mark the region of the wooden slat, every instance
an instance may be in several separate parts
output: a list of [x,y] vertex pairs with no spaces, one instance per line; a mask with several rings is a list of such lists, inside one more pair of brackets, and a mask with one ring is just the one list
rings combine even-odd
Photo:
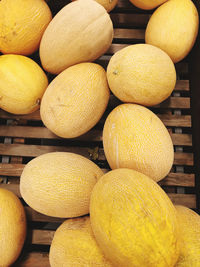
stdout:
[[48,245],[50,245],[52,241],[55,231],[43,230],[33,230],[32,233],[32,239],[31,244]]
[[120,39],[127,40],[125,39],[137,40],[144,41],[145,35],[145,30],[143,29],[127,29],[115,28],[114,31],[114,38],[116,39]]
[[160,104],[158,105],[156,105],[156,107],[165,108],[172,108],[185,109],[189,109],[190,107],[190,98],[188,97],[171,97],[169,98]]
[[187,146],[192,146],[192,135],[188,134],[171,134],[171,137],[174,145]]
[[196,195],[190,194],[168,194],[170,198],[175,205],[182,205],[188,207],[192,209],[195,209],[196,207]]
[[50,217],[37,212],[38,211],[36,211],[31,208],[27,206],[26,208],[25,206],[25,209],[28,221],[41,222],[46,222],[61,223],[66,220],[63,218]]
[[124,27],[124,28],[128,26],[130,29],[130,27],[134,28],[146,28],[146,26],[149,20],[150,16],[150,14],[138,14],[132,15],[134,14],[120,13],[111,13],[110,15],[114,26],[115,28],[118,27]]
[[24,255],[22,255],[16,263],[11,266],[15,267],[50,267],[49,258],[49,257],[48,253],[37,252],[33,252],[31,253],[27,253]]
[[191,127],[191,116],[189,115],[173,115],[169,114],[171,115],[165,114],[157,114],[158,116],[163,122],[166,126],[183,127]]

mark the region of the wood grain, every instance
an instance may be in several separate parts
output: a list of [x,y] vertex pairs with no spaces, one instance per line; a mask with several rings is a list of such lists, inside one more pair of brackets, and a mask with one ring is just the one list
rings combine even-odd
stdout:
[[49,258],[49,257],[48,253],[37,252],[33,252],[31,253],[27,253],[24,255],[22,255],[16,263],[11,266],[15,267],[50,267]]

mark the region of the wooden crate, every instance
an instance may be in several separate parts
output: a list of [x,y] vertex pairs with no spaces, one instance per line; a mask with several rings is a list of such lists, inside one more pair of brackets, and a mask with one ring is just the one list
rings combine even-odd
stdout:
[[[200,125],[197,115],[200,114],[200,105],[198,105],[199,90],[200,68],[198,70],[198,60],[200,64],[200,53],[198,47],[200,38],[189,57],[176,65],[177,75],[178,80],[175,89],[170,98],[163,103],[151,108],[161,119],[169,130],[173,141],[175,153],[175,158],[173,167],[170,173],[160,184],[164,189],[175,204],[181,204],[191,208],[199,212],[200,203],[199,199],[200,187],[199,183],[200,165]],[[47,152],[60,151],[68,151],[80,154],[92,160],[100,166],[105,171],[109,169],[102,146],[102,130],[105,119],[108,114],[114,107],[121,102],[113,96],[111,96],[108,108],[102,119],[93,129],[83,136],[75,139],[69,140],[59,138],[53,134],[43,126],[38,111],[29,115],[18,116],[10,114],[0,110],[0,154],[1,158],[0,169],[0,187],[8,189],[12,191],[20,197],[19,186],[19,177],[26,163],[35,157]],[[55,230],[64,219],[53,218],[42,215],[36,212],[26,205],[22,200],[26,210],[28,221],[28,236],[22,254],[17,262],[14,266],[45,267],[49,266],[48,255],[49,247]],[[136,8],[126,0],[120,0],[117,6],[111,13],[111,17],[115,27],[113,44],[105,54],[95,61],[105,67],[113,53],[130,44],[143,43],[144,39],[145,28],[152,11],[144,11]],[[68,2],[63,0],[58,1],[47,1],[53,12],[54,15]],[[38,61],[38,52],[31,57]],[[49,74],[50,81],[54,77]]]

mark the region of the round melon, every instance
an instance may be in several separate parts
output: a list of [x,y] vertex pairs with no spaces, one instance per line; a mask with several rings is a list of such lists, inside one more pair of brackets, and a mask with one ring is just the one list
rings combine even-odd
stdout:
[[26,236],[26,218],[24,209],[20,201],[16,195],[10,191],[6,190],[7,189],[0,188],[0,266],[5,267],[9,266],[15,262],[19,256],[23,247]]
[[50,129],[52,132],[61,137],[67,138],[71,138],[79,136],[87,132],[99,121],[107,106],[109,99],[109,90],[106,77],[106,72],[100,65],[92,63],[81,63],[68,68],[55,78],[48,87],[43,97],[41,104],[40,112],[42,120],[46,127]]
[[51,12],[48,6],[44,0],[1,0],[0,3],[0,52],[7,54],[14,54],[29,55],[36,51],[39,47],[39,44],[44,31],[52,18]]
[[41,213],[49,216],[67,218],[72,217],[76,217],[88,214],[89,210],[89,203],[91,192],[96,182],[104,174],[98,166],[88,159],[82,156],[73,153],[65,152],[52,152],[37,157],[32,160],[25,166],[20,179],[20,191],[23,198],[31,208]]
[[[114,8],[117,4],[118,0],[94,0],[103,6],[106,10],[108,12],[109,12],[114,9]],[[71,0],[74,1],[76,0]]]
[[195,6],[191,0],[170,0],[165,3],[156,10],[151,17],[149,21],[146,29],[145,38],[146,43],[159,47],[169,55],[173,61],[175,63],[180,61],[188,55],[194,44],[197,36],[199,24],[199,19],[198,12]]
[[160,103],[169,97],[175,86],[176,82],[176,71],[173,63],[169,56],[159,48],[146,44],[137,44],[135,45],[131,45],[124,48],[119,51],[112,56],[107,68],[107,75],[109,86],[114,95],[123,102],[136,103],[147,106],[152,106]]
[[85,266],[90,267],[111,267],[111,264],[106,260],[97,244],[92,231],[89,216],[74,219],[70,219],[64,222],[56,231],[51,245],[50,250],[49,258],[51,267],[56,267],[60,266],[65,267],[79,266],[81,267]]
[[78,0],[67,5],[57,13],[46,29],[42,38],[40,46],[40,56],[43,67],[49,72],[57,74],[69,67],[78,63],[92,61],[96,59],[103,54],[104,54],[111,44],[113,37],[113,26],[110,17],[102,5],[92,0]]
[[179,238],[178,225],[176,215],[176,210],[166,194],[153,180],[142,174],[136,171],[128,169],[118,169],[110,172],[101,177],[95,186],[91,195],[90,210],[90,216],[92,228],[97,242],[108,260],[116,266],[125,267],[139,267],[143,266],[148,267],[173,267],[178,259],[179,253]]
[[157,7],[167,1],[168,0],[131,0],[129,1],[133,3],[131,4],[133,4],[137,7],[141,9],[148,10],[153,9]]
[[128,168],[136,170],[148,176],[156,181],[163,179],[169,172],[173,164],[174,154],[172,140],[166,128],[162,122],[153,112],[142,106],[134,104],[122,104],[115,108],[109,115],[106,120],[103,131],[103,145],[106,158],[109,164],[112,169],[121,168]]
[[18,55],[2,55],[0,58],[0,108],[1,108],[8,112],[16,114],[27,114],[39,109],[41,99],[48,85],[48,80],[44,72],[36,62],[29,58],[24,56]]

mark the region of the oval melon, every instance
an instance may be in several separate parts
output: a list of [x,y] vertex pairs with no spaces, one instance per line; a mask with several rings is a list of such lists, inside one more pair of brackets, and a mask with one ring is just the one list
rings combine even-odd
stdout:
[[91,192],[96,182],[103,174],[100,168],[90,160],[82,156],[73,153],[63,152],[53,152],[51,153],[44,154],[32,160],[25,166],[20,179],[20,191],[22,196],[29,206],[35,210],[46,215],[56,217],[62,217],[64,218],[81,216],[87,214],[89,211],[89,201]]
[[[114,9],[114,8],[116,5],[118,1],[119,0],[94,0],[103,6],[107,11],[108,12],[109,12]],[[71,0],[74,1],[76,0]]]
[[0,188],[0,266],[4,267],[9,266],[15,262],[19,256],[23,247],[26,236],[26,221],[25,212],[23,207],[20,201],[16,195],[10,191],[6,190],[7,189]]
[[146,43],[156,46],[160,48],[168,54],[175,63],[178,62],[188,55],[194,44],[198,33],[199,21],[198,12],[195,6],[191,0],[170,0],[165,3],[156,10],[151,17],[149,21],[146,29],[145,38]]
[[113,26],[110,17],[104,8],[94,0],[78,0],[67,5],[57,13],[46,29],[42,38],[40,46],[40,56],[43,67],[49,72],[58,74],[59,73],[68,67],[82,62],[93,61],[103,54],[104,54],[111,44],[113,37]]
[[135,6],[141,9],[149,10],[155,8],[160,5],[167,1],[168,0],[130,0]]
[[175,208],[166,194],[153,180],[142,174],[136,171],[128,169],[117,169],[102,176],[95,186],[92,192],[90,204],[90,216],[92,228],[97,242],[105,255],[115,266],[126,267],[139,267],[143,266],[148,267],[173,267],[177,260],[179,255],[179,244],[178,240],[179,234]]
[[148,106],[157,105],[169,97],[175,86],[176,82],[176,71],[173,63],[169,56],[159,48],[145,44],[137,44],[135,45],[131,45],[119,51],[112,56],[107,69],[107,76],[110,89],[117,98],[124,102],[130,102]]

